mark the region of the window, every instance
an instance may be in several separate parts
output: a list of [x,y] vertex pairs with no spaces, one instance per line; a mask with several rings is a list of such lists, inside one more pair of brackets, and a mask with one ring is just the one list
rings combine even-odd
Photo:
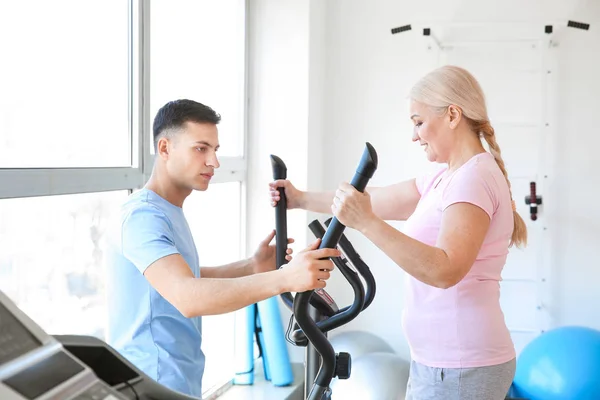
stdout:
[[[218,266],[239,260],[243,257],[242,246],[242,192],[240,182],[230,182],[210,185],[206,192],[195,192],[184,202],[184,211],[187,217],[197,247],[201,266]],[[203,379],[203,390],[208,393],[213,389],[217,389],[232,378],[234,374],[234,313],[203,317],[203,338],[202,347],[206,357],[205,373]]]
[[131,166],[128,106],[128,41],[129,9],[126,2],[115,0],[89,3],[76,0],[54,1],[9,1],[0,3],[0,37],[5,39],[0,44],[3,61],[0,65],[0,162],[0,168],[99,167]]
[[105,329],[105,312],[102,247],[108,222],[118,211],[120,203],[128,196],[128,191],[8,199],[0,200],[0,242],[2,246],[0,253],[0,289],[49,334],[73,334],[90,335],[104,339]]
[[[211,106],[223,117],[219,129],[221,167],[217,170],[208,191],[191,195],[185,206],[202,265],[220,265],[244,257],[246,144],[245,139],[245,0],[111,0],[99,2],[33,0],[0,2],[0,38],[0,53],[6,62],[0,63],[0,263],[0,288],[50,334],[85,334],[104,338],[106,328],[101,244],[105,226],[129,193],[142,187],[153,170],[152,119],[164,102],[187,97]],[[204,351],[208,355],[203,387],[208,392],[233,378],[233,315],[206,317],[203,322]]]
[[245,33],[245,6],[243,0],[154,0],[151,6],[151,84],[152,92],[151,108],[153,116],[160,107],[170,100],[185,98],[194,100],[209,106],[223,117],[219,127],[221,148],[219,152],[220,156],[243,156],[244,111]]

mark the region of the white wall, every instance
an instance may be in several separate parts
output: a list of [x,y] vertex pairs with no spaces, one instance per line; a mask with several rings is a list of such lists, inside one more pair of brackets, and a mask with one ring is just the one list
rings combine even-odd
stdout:
[[[321,146],[316,144],[323,135],[323,99],[325,66],[323,62],[325,50],[322,40],[325,29],[325,3],[319,0],[308,1],[294,0],[251,0],[249,4],[249,35],[248,46],[249,54],[248,127],[249,137],[248,244],[249,250],[253,250],[261,239],[275,226],[274,209],[269,205],[268,182],[273,179],[269,155],[274,154],[282,158],[288,169],[288,178],[300,187],[319,187],[323,160]],[[314,240],[308,234],[307,225],[314,217],[303,211],[296,210],[288,214],[288,236],[294,238],[295,243],[292,247],[297,252],[306,247],[308,240]],[[300,363],[304,358],[304,349],[289,345],[291,359]],[[282,304],[281,309],[284,327],[287,328],[290,312]]]
[[[251,248],[274,226],[272,209],[268,206],[266,184],[271,177],[268,153],[281,155],[288,165],[290,179],[301,189],[334,189],[341,180],[350,180],[366,141],[372,142],[378,153],[380,164],[371,184],[386,184],[410,177],[429,167],[419,147],[410,142],[412,127],[408,118],[406,96],[411,85],[422,75],[437,65],[438,51],[417,31],[395,35],[390,34],[390,28],[411,23],[418,29],[427,21],[535,21],[541,27],[558,19],[572,19],[592,23],[590,32],[565,30],[557,50],[560,61],[556,72],[559,76],[555,119],[559,125],[555,142],[556,162],[550,171],[552,183],[544,195],[544,208],[551,234],[547,254],[555,274],[552,294],[555,298],[552,321],[557,325],[578,324],[600,328],[599,292],[600,271],[593,245],[600,230],[600,211],[594,207],[594,195],[600,195],[591,158],[600,143],[600,139],[593,119],[600,104],[600,82],[593,73],[600,70],[600,7],[592,2],[521,3],[516,0],[496,2],[496,11],[478,1],[429,2],[420,6],[408,1],[374,0],[367,2],[357,0],[299,1],[260,0],[250,2],[250,133],[254,142],[250,148],[249,241]],[[404,273],[376,248],[355,232],[348,230],[346,234],[375,273],[378,286],[376,299],[370,308],[345,327],[338,330],[370,330],[388,341],[398,353],[408,358],[408,349],[400,328]],[[297,251],[312,237],[305,226],[315,216],[299,211],[291,211],[288,232],[298,240]],[[351,303],[352,291],[337,273],[326,288],[341,306]],[[293,360],[302,360],[303,352],[292,348]],[[284,309],[284,325],[290,314]]]
[[[380,155],[380,167],[372,182],[385,184],[407,178],[425,166],[423,156],[410,141],[411,130],[404,98],[411,84],[435,65],[437,53],[434,46],[430,51],[425,40],[416,33],[389,35],[389,28],[425,19],[422,10],[412,9],[405,2],[377,1],[368,3],[344,0],[329,2],[328,73],[325,149],[336,150],[335,155],[325,159],[323,168],[328,169],[323,188],[333,188],[342,180],[349,180],[365,140],[373,143]],[[597,286],[600,276],[592,243],[597,241],[600,213],[595,207],[584,207],[581,199],[593,199],[600,191],[595,182],[600,181],[593,173],[592,156],[600,144],[600,139],[593,119],[600,104],[597,94],[600,84],[593,71],[600,71],[600,37],[594,23],[598,23],[600,12],[597,4],[569,11],[564,4],[549,4],[543,13],[541,8],[520,9],[520,20],[552,20],[569,18],[592,23],[590,32],[567,30],[559,37],[558,66],[559,81],[557,99],[558,138],[555,144],[558,156],[550,172],[553,182],[550,193],[542,193],[544,200],[552,242],[547,244],[550,262],[555,272],[552,294],[555,298],[552,321],[557,325],[578,324],[600,328],[599,293]],[[368,329],[382,336],[401,354],[408,357],[408,350],[401,332],[399,319],[402,300],[404,273],[376,248],[354,232],[348,232],[359,251],[376,273],[378,285],[378,295],[372,307],[350,324],[339,330]],[[493,16],[482,10],[467,8],[468,2],[451,2],[447,9],[431,7],[435,11],[432,20],[467,21],[492,20],[499,22],[516,20],[508,4]],[[339,278],[327,287],[341,302],[350,301],[350,293],[343,281]],[[503,146],[503,153],[510,153],[510,148]],[[473,40],[472,34],[464,39]]]
[[598,74],[600,65],[600,2],[590,2],[589,7],[578,15],[580,19],[591,23],[590,31],[584,32],[570,29],[566,32],[559,46],[557,119],[559,132],[556,138],[554,174],[556,181],[552,192],[548,194],[548,200],[553,202],[551,217],[555,230],[550,248],[552,265],[557,275],[555,291],[560,307],[556,310],[558,324],[574,324],[590,326],[600,330],[600,289],[600,263],[598,256],[598,245],[600,234],[600,211],[595,201],[600,195],[600,179],[597,173],[597,165],[592,158],[597,157],[600,146],[600,130],[597,125],[600,106],[600,80]]
[[[335,1],[329,2],[327,75],[326,126],[327,133],[323,138],[323,145],[330,155],[324,161],[323,189],[334,189],[340,181],[350,181],[367,140],[376,148],[379,160],[378,169],[370,183],[378,186],[410,177],[415,170],[428,167],[420,149],[411,143],[412,127],[407,117],[408,107],[406,96],[410,86],[424,70],[434,67],[437,59],[436,51],[427,47],[417,33],[412,32],[405,35],[390,35],[390,28],[410,22],[403,18],[393,18],[403,14],[399,8],[396,13],[389,8],[392,2],[383,7],[377,2]],[[372,244],[352,230],[347,230],[346,234],[373,272],[377,281],[377,295],[371,306],[351,323],[337,330],[331,335],[348,330],[368,330],[382,337],[400,354],[408,358],[408,349],[401,332],[400,318],[404,274]],[[342,307],[352,301],[352,292],[341,273],[329,282],[327,289]]]

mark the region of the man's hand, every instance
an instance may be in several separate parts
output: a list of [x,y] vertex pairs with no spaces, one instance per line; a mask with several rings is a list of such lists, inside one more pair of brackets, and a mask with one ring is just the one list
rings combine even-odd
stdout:
[[289,263],[280,271],[285,276],[283,284],[286,292],[302,292],[319,288],[324,288],[326,285],[326,280],[330,278],[330,273],[334,268],[334,263],[328,258],[341,256],[340,250],[328,248],[318,249],[322,239],[318,239],[302,251]]
[[[273,229],[270,234],[260,243],[252,258],[252,273],[259,273],[271,271],[276,269],[276,245],[269,245],[275,236],[276,232]],[[291,255],[293,251],[290,247],[286,252],[286,259],[288,262],[292,259]],[[288,244],[293,243],[294,239],[288,237]]]

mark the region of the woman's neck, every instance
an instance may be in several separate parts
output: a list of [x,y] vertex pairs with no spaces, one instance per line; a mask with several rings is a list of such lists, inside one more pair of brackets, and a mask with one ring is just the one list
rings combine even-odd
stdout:
[[458,136],[464,138],[457,142],[448,159],[449,172],[454,172],[474,156],[481,153],[486,152],[478,135],[477,135],[472,132],[465,133],[465,134]]

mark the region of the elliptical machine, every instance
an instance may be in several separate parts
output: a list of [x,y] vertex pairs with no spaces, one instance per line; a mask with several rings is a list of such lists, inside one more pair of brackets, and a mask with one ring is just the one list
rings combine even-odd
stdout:
[[[286,337],[289,342],[297,346],[306,347],[305,364],[305,379],[304,398],[308,400],[330,400],[332,392],[329,386],[333,378],[348,379],[351,373],[351,355],[344,352],[336,354],[327,337],[328,332],[349,322],[370,305],[374,298],[376,290],[375,280],[369,268],[343,233],[345,226],[334,217],[326,220],[327,231],[318,220],[314,220],[307,226],[316,237],[322,239],[319,248],[333,248],[338,246],[344,256],[331,259],[355,291],[353,304],[340,309],[330,295],[323,288],[299,293],[294,296],[290,293],[281,293],[281,298],[292,313]],[[279,188],[280,200],[276,207],[276,249],[277,269],[288,263],[285,259],[288,241],[287,230],[287,202],[284,189]],[[377,153],[371,144],[367,142],[354,176],[350,184],[362,193],[378,167]],[[287,179],[287,167],[279,157],[271,155],[271,160],[274,180]],[[366,291],[359,275],[365,280]],[[355,269],[350,267],[350,262]]]

